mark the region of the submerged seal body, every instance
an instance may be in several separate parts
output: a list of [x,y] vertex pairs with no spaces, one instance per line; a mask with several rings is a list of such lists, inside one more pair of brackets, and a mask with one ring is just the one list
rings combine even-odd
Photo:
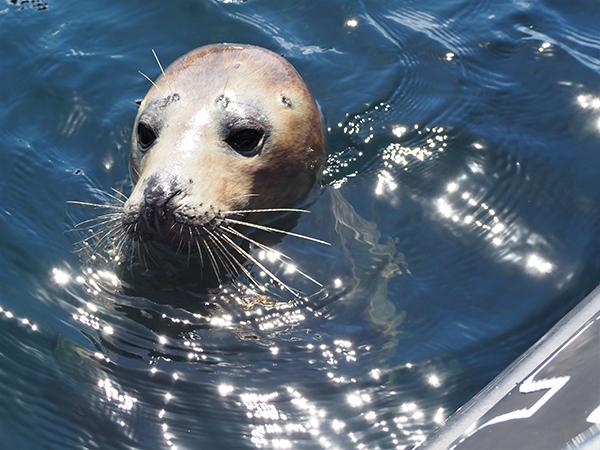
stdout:
[[141,103],[135,120],[131,141],[130,169],[135,186],[123,209],[123,227],[133,239],[179,242],[183,239],[204,240],[229,217],[255,223],[266,217],[265,210],[283,210],[299,205],[311,190],[318,178],[324,158],[324,131],[319,108],[299,74],[284,58],[266,49],[248,45],[218,44],[201,47],[181,57],[168,67],[153,85]]

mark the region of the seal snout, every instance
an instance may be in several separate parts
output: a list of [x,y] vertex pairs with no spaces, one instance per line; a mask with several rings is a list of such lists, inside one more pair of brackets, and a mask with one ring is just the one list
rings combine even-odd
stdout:
[[123,224],[128,234],[135,239],[142,240],[149,240],[168,241],[186,239],[191,236],[198,237],[207,233],[206,229],[213,229],[220,224],[220,212],[211,205],[195,204],[190,203],[190,198],[187,192],[176,179],[164,180],[156,175],[151,175],[143,184],[143,193],[136,202],[133,198],[125,207]]
[[153,174],[142,184],[143,189],[141,195],[132,196],[125,206],[123,224],[128,233],[135,238],[151,240],[162,240],[168,236],[175,223],[175,212],[180,205],[185,193],[176,180],[164,180]]
[[157,176],[153,176],[148,179],[144,192],[144,203],[143,208],[150,211],[155,211],[172,212],[174,205],[173,198],[182,193],[182,189],[179,188],[176,182],[164,183],[159,180]]

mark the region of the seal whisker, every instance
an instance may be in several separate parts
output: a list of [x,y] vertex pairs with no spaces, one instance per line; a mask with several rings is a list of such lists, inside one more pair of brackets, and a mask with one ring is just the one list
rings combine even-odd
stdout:
[[96,203],[79,201],[70,200],[66,202],[69,204],[73,204],[85,206],[89,206],[98,208],[102,208],[120,210],[121,208],[120,206],[104,204],[100,204]]
[[[97,253],[100,247],[106,240],[111,238],[113,235],[119,231],[119,227],[115,226],[116,227],[109,228],[108,231],[102,230],[82,240],[81,243],[85,243],[85,244],[90,246],[92,252],[90,258],[94,257]],[[104,232],[104,235],[97,241],[93,247],[90,245],[88,241],[96,237]]]
[[208,241],[202,241],[204,244],[208,252],[209,258],[211,262],[215,275],[216,276],[219,283],[220,285],[221,283],[221,278],[220,278],[218,269],[217,264],[212,251],[211,251],[210,247],[207,242]]
[[[119,230],[118,224],[110,223],[105,223],[101,224],[98,224],[99,229],[95,230],[92,228],[88,229],[92,233],[79,241],[75,242],[74,245],[85,243],[89,244],[91,240],[95,238],[104,233],[109,233],[114,232]],[[102,238],[97,241],[97,242],[101,242]],[[81,231],[79,230],[73,230],[76,231]]]
[[125,202],[128,198],[127,195],[126,195],[118,190],[114,188],[111,188],[111,190],[115,192],[117,194],[123,197],[124,200],[125,198]]
[[232,276],[239,275],[240,270],[246,274],[249,278],[253,280],[252,276],[248,270],[231,254],[220,238],[216,230],[212,231],[208,230],[209,236],[221,250],[233,269]]
[[[194,237],[198,250],[199,255],[202,268],[204,265],[203,253],[199,244],[198,238],[196,237]],[[196,226],[193,226],[194,234],[198,234],[198,230],[197,230]]]
[[98,222],[86,228],[94,228],[112,221],[115,221],[121,218],[121,213],[109,213],[105,214],[89,219],[85,220],[76,224],[69,230],[66,232],[81,231],[82,226],[89,223]]
[[119,236],[115,237],[116,241],[115,250],[114,249],[115,257],[122,255],[122,251],[128,240],[127,239],[127,235],[125,230],[122,230]]
[[128,237],[127,227],[120,227],[119,233],[112,238],[112,249],[108,249],[109,256],[111,253],[116,262],[122,258],[125,258],[126,246],[131,243]]
[[81,253],[85,251],[90,249],[92,247],[86,242],[84,242],[79,245],[75,244],[73,245],[77,248],[74,251],[74,253]]
[[108,192],[98,188],[91,188],[92,191],[96,192],[109,197],[110,198],[118,202],[122,205],[125,204],[125,201],[119,198]]
[[254,213],[258,213],[281,212],[291,212],[306,213],[310,213],[310,210],[291,208],[266,208],[262,209],[251,209],[239,210],[221,211],[222,214],[235,214]]
[[238,220],[233,219],[229,218],[222,219],[227,222],[266,231],[278,233],[291,236],[315,242],[330,246],[331,244],[325,241],[315,238],[292,232],[286,231],[263,225],[260,225]]
[[[90,225],[84,228],[91,231],[99,227],[106,226],[108,226],[117,222],[121,219],[120,214],[119,217],[110,218],[92,225]],[[74,227],[73,231],[79,231],[83,229],[82,227],[75,229]]]
[[151,249],[149,246],[145,245],[143,241],[132,241],[137,242],[138,250],[138,257],[141,257],[145,269],[148,273],[150,267],[146,258],[147,257],[153,265],[158,265],[158,263],[152,255]]
[[[265,251],[274,251],[275,250],[265,245],[246,236],[233,228],[229,227],[224,227],[223,229],[255,245]],[[320,287],[323,287],[323,284],[319,282],[301,270],[296,266],[296,270],[299,274],[315,284]],[[280,251],[276,251],[276,252],[286,259],[290,262],[295,262],[292,258],[285,254]]]
[[153,80],[144,73],[142,71],[138,70],[138,73],[148,80],[154,87],[160,91],[160,89]]
[[190,237],[188,241],[187,242],[188,251],[187,262],[188,267],[190,266],[191,256],[191,244],[193,239],[192,230],[189,226],[188,228],[189,236]]
[[136,177],[138,177],[139,178],[141,174],[138,168],[132,165],[131,168],[134,173],[135,173]]
[[95,228],[101,225],[112,222],[122,219],[122,212],[116,212],[114,213],[110,213],[101,215],[75,224],[73,230],[79,231],[85,228]]
[[156,266],[160,264],[159,263],[157,260],[153,255],[153,253],[150,247],[148,246],[144,246],[144,247],[146,250],[148,257],[152,263]]
[[215,244],[215,252],[222,256],[221,260],[225,268],[231,277],[234,277],[239,274],[239,270],[236,268],[223,251],[221,247],[222,244],[213,236],[209,234],[208,238]]
[[75,224],[74,223],[74,227],[79,227],[87,223],[93,222],[95,221],[104,220],[109,218],[113,218],[120,217],[122,213],[120,212],[107,212],[107,213],[84,220]]
[[73,244],[76,245],[80,244],[84,242],[88,242],[88,241],[93,239],[96,237],[105,233],[109,234],[117,229],[118,228],[114,227],[108,230],[104,229],[99,230],[84,238],[79,241],[78,241]]
[[130,271],[133,272],[133,268],[134,266],[133,261],[133,257],[136,253],[137,255],[137,259],[139,260],[143,259],[141,257],[141,251],[140,246],[141,248],[141,243],[138,241],[132,241],[132,247],[131,251],[132,259],[130,262]]
[[238,277],[242,273],[247,277],[251,284],[257,289],[264,291],[267,289],[259,283],[252,274],[250,270],[244,266],[228,248],[227,243],[223,241],[221,234],[216,231],[218,230],[214,230],[210,232],[214,242],[221,250],[221,252],[230,263],[230,265],[233,269],[232,273],[232,277]]
[[149,267],[146,259],[146,255],[147,251],[148,251],[146,247],[140,243],[139,247],[138,247],[142,261],[144,265],[146,272],[149,271]]
[[137,243],[136,241],[131,241],[129,247],[129,256],[127,260],[128,264],[128,269],[130,273],[133,273],[133,264],[135,252],[135,248]]
[[240,271],[223,250],[220,246],[222,245],[218,240],[211,236],[207,237],[209,238],[215,246],[215,251],[222,255],[223,264],[229,275],[233,278],[239,275]]
[[229,273],[229,269],[225,263],[225,262],[221,253],[216,245],[215,244],[212,248],[215,259],[219,258],[218,259],[217,262],[217,266],[220,268],[224,268]]
[[[203,253],[199,242],[197,238],[194,238],[198,252],[200,256],[201,263],[201,267],[204,268],[204,266]],[[202,270],[201,272],[201,277],[202,275]]]
[[170,94],[173,94],[173,90],[171,86],[169,81],[166,76],[165,71],[154,49],[151,49],[153,55],[160,69],[162,74],[166,81],[169,88]]
[[244,265],[235,258],[220,239],[218,239],[218,235],[215,231],[215,238],[220,241],[223,248],[231,258],[234,262],[235,261],[240,268],[248,278],[253,285],[257,288],[262,291],[267,289],[261,284],[257,282],[248,269],[244,267]]
[[183,224],[180,224],[179,238],[180,236],[178,247],[177,245],[176,253],[179,253],[181,246],[183,242],[183,235],[182,237],[183,231]]
[[256,193],[255,193],[251,193],[249,194],[245,194],[233,197],[230,198],[229,201],[234,201],[243,198],[254,197],[258,197],[261,195]]
[[268,275],[286,290],[299,299],[300,297],[297,292],[291,288],[285,283],[282,281],[261,263],[249,253],[244,250],[232,240],[232,239],[225,235],[222,235],[223,239],[224,239],[236,250],[243,256],[249,259],[253,262],[259,267]]

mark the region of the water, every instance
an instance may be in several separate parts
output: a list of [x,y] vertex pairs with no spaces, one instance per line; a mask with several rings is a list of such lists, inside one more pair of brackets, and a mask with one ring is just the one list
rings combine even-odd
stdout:
[[[84,2],[48,0],[0,2],[1,72],[0,99],[0,307],[0,434],[5,448],[328,448],[412,448],[520,354],[595,286],[600,274],[600,152],[600,42],[597,31],[600,9],[596,2],[522,1],[274,1]],[[329,159],[322,193],[293,230],[331,241],[331,248],[285,238],[276,247],[325,284],[326,292],[299,301],[288,295],[262,299],[220,291],[208,296],[199,286],[137,280],[133,290],[123,288],[114,264],[73,252],[84,234],[68,232],[78,219],[93,217],[95,211],[66,204],[68,200],[102,201],[95,188],[129,190],[127,159],[128,140],[136,105],[149,86],[137,70],[155,77],[160,73],[150,51],[153,47],[165,63],[201,44],[224,41],[260,44],[285,55],[303,75],[323,109],[329,129]],[[300,283],[297,274],[284,274],[291,283]]]

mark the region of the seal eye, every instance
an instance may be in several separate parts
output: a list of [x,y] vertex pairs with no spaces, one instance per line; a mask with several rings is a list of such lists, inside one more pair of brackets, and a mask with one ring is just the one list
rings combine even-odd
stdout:
[[258,151],[264,135],[264,131],[259,129],[249,128],[243,128],[237,129],[231,131],[225,141],[232,149],[245,156],[254,156]]
[[143,122],[139,122],[137,127],[138,141],[140,148],[144,151],[148,149],[155,141],[157,138],[156,134],[152,128],[147,124]]

